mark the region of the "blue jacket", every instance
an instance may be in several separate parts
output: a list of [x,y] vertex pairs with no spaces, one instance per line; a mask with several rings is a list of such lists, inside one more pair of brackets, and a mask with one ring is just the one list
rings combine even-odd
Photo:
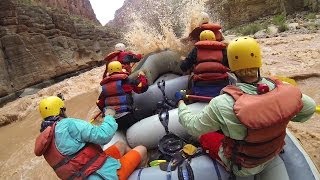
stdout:
[[[79,119],[71,118],[65,118],[59,121],[56,126],[55,131],[55,140],[56,146],[59,152],[64,155],[71,155],[77,152],[85,146],[86,142],[90,142],[96,144],[102,145],[106,144],[111,140],[115,133],[118,127],[118,125],[113,117],[109,116],[105,116],[104,120],[100,126],[93,125],[85,121]],[[102,176],[104,179],[113,180],[118,180],[117,171],[121,166],[120,162],[118,160],[111,157],[108,157],[106,161],[100,169],[95,172],[100,175],[93,174],[88,177],[89,180],[101,179]]]

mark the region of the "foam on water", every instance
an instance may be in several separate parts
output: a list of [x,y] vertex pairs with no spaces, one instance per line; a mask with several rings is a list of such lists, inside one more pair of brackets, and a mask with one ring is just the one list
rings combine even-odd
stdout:
[[132,50],[146,54],[160,50],[169,49],[176,51],[184,55],[192,48],[192,43],[185,40],[191,31],[200,24],[201,17],[200,15],[203,11],[207,12],[206,5],[207,0],[192,1],[188,0],[177,1],[165,0],[160,1],[145,1],[144,7],[152,7],[153,11],[143,12],[133,12],[131,16],[132,22],[130,25],[129,31],[124,34],[124,38],[128,43]]

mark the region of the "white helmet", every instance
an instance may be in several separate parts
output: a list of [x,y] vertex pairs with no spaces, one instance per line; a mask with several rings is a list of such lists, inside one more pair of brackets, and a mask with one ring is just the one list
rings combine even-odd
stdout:
[[122,51],[124,51],[126,48],[124,44],[123,43],[119,43],[115,45],[115,50]]
[[201,24],[204,24],[209,22],[209,15],[205,12],[201,12]]

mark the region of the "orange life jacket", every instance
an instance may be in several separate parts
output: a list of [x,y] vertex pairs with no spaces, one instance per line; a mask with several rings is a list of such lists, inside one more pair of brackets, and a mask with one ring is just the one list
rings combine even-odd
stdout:
[[222,34],[220,30],[221,30],[221,26],[219,24],[209,23],[205,23],[207,24],[202,24],[202,25],[194,29],[189,35],[189,37],[193,39],[194,40],[198,41],[200,40],[199,37],[201,32],[205,30],[210,30],[214,32],[216,39],[216,41],[222,41],[223,39],[223,38]]
[[223,54],[222,49],[226,49],[226,45],[224,43],[216,41],[198,41],[195,45],[197,49],[197,63],[193,71],[194,73],[193,80],[194,82],[201,81],[205,81],[212,82],[223,81],[228,79],[228,74],[226,73],[230,70],[227,67],[222,64]]
[[52,127],[50,126],[45,129],[36,139],[35,148],[34,152],[37,157],[43,155],[45,159],[55,172],[60,179],[84,179],[93,173],[97,170],[101,168],[101,167],[107,159],[107,155],[103,151],[99,145],[88,143],[79,151],[72,155],[62,155],[56,147],[55,142],[55,129],[56,123],[54,123]]
[[244,140],[235,140],[229,137],[224,138],[223,145],[224,156],[232,161],[233,163],[242,167],[251,168],[255,167],[270,160],[281,152],[285,143],[284,139],[286,134],[286,127],[288,123],[297,113],[301,111],[303,104],[301,99],[302,95],[299,89],[291,85],[285,84],[278,80],[274,80],[276,88],[264,94],[254,95],[247,94],[240,90],[238,87],[230,85],[224,88],[222,91],[232,96],[235,101],[233,108],[237,118],[247,129],[247,134]]
[[126,93],[123,89],[122,87],[123,83],[123,80],[125,80],[129,77],[127,73],[116,73],[104,78],[100,84],[102,85],[102,92],[105,98],[105,105],[106,107],[110,107],[116,111],[118,113],[127,112],[132,111],[132,106],[133,102],[131,94]]

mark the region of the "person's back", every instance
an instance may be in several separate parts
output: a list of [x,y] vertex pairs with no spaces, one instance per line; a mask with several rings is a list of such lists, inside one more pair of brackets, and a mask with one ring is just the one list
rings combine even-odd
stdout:
[[119,125],[119,129],[126,129],[139,120],[136,119],[134,114],[132,92],[141,93],[145,92],[148,88],[148,83],[146,78],[143,72],[140,72],[137,79],[130,79],[127,73],[121,71],[122,67],[121,63],[117,61],[114,61],[108,64],[108,76],[103,79],[100,83],[102,90],[97,102],[97,105],[102,112],[107,108],[111,108],[116,110],[116,114],[115,118],[116,118]]
[[[247,176],[256,174],[260,172],[279,154],[283,147],[286,127],[290,120],[299,122],[303,122],[309,119],[315,111],[315,102],[308,96],[301,94],[300,90],[293,86],[274,79],[261,78],[259,69],[262,64],[260,48],[258,44],[254,39],[247,37],[241,37],[231,42],[228,47],[228,60],[231,71],[234,72],[238,80],[237,84],[228,86],[222,90],[223,94],[212,99],[202,112],[196,115],[190,113],[187,107],[181,101],[179,104],[179,115],[181,124],[188,129],[190,133],[200,137],[200,141],[204,149],[209,151],[210,156],[222,162],[227,168],[232,169],[235,174],[239,176]],[[220,130],[223,134],[213,132]]]
[[217,41],[213,32],[209,30],[206,30],[200,33],[200,40],[195,44],[195,48],[189,55],[186,60],[181,63],[180,67],[183,71],[187,71],[193,67],[192,84],[191,90],[194,95],[205,96],[213,97],[219,95],[222,88],[229,84],[229,80],[227,72],[230,70],[223,64],[223,61],[226,61],[225,53],[226,49],[226,45],[224,43]]
[[[201,136],[200,141],[206,150],[211,148],[213,140],[218,141],[223,139],[224,144],[219,144],[219,148],[210,155],[213,157],[217,157],[228,167],[234,165],[233,170],[237,176],[246,176],[256,174],[263,170],[266,166],[274,157],[280,153],[284,144],[285,130],[287,124],[292,117],[300,111],[301,116],[292,120],[302,122],[308,119],[314,111],[311,110],[313,106],[312,99],[305,95],[301,96],[300,90],[284,87],[270,79],[262,78],[259,83],[264,84],[264,88],[268,87],[271,91],[263,95],[258,95],[260,87],[245,83],[237,83],[237,88],[230,88],[223,89],[225,94],[218,96],[207,105],[215,109],[214,114],[219,114],[219,117],[212,116],[211,118],[215,119],[220,129],[224,135],[220,135],[217,133],[211,133]],[[235,162],[232,161],[232,157],[236,158]],[[287,98],[286,96],[292,97],[292,99]],[[301,109],[303,105],[306,109]],[[236,148],[242,150],[235,151]],[[281,87],[281,90],[275,87]],[[238,156],[233,152],[237,152]],[[239,163],[241,168],[238,168]],[[248,98],[251,94],[253,96]]]

